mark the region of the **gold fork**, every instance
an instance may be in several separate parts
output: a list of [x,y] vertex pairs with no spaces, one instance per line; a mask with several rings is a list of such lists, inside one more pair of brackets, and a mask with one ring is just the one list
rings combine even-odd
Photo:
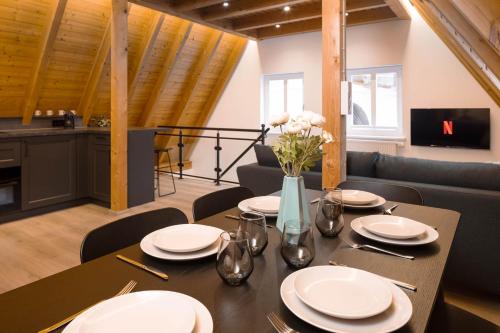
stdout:
[[[73,320],[79,315],[85,311],[98,303],[95,304],[80,311],[60,321],[49,327],[39,331],[38,333],[48,333],[53,331],[67,324]],[[134,289],[137,284],[137,282],[133,280],[131,280],[123,289],[114,296],[113,297],[121,296],[129,293]]]

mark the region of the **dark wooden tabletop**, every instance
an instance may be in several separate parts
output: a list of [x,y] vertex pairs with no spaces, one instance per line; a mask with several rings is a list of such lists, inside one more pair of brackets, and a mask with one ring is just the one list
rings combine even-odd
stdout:
[[[237,287],[230,287],[222,281],[215,270],[215,255],[204,259],[186,262],[167,262],[147,256],[140,249],[138,244],[0,295],[0,333],[32,333],[44,328],[82,309],[114,295],[130,280],[136,280],[138,284],[135,290],[168,290],[184,293],[201,301],[209,309],[214,321],[214,332],[274,332],[265,315],[272,311],[279,313],[292,327],[303,332],[321,332],[297,318],[287,309],[281,300],[279,293],[281,283],[286,276],[293,272],[284,262],[279,252],[280,234],[276,228],[269,230],[269,244],[262,255],[255,258],[255,269],[246,283]],[[383,245],[384,248],[396,250],[402,253],[416,256],[414,261],[372,252],[349,248],[337,238],[332,239],[322,237],[314,226],[316,255],[311,265],[325,265],[331,259],[343,264],[413,284],[419,288],[416,292],[406,291],[413,305],[413,314],[409,323],[397,332],[424,332],[440,287],[440,283],[459,219],[458,212],[429,207],[401,204],[393,214],[414,219],[436,227],[440,235],[435,243],[417,247],[398,247]],[[166,272],[170,277],[169,281],[164,281],[148,273],[116,259],[117,252]],[[345,211],[344,218],[346,223],[341,236],[360,243],[375,244],[353,233],[349,224],[355,217],[381,212],[373,211]],[[199,222],[228,230],[237,228],[237,221],[224,218],[226,213],[237,214],[239,210],[234,209],[213,216]],[[308,191],[310,198],[318,197],[319,192]],[[315,205],[310,206],[313,219],[315,215]]]

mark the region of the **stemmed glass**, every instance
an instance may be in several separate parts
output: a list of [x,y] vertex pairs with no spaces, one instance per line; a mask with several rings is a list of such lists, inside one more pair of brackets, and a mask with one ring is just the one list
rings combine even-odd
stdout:
[[255,256],[261,254],[266,247],[268,243],[268,237],[267,232],[266,219],[264,215],[260,213],[254,212],[243,212],[240,215],[239,231],[240,230],[248,233],[249,237],[249,244],[252,255]]
[[314,259],[315,253],[315,248],[314,244],[313,231],[310,225],[305,226],[298,223],[298,221],[285,221],[281,242],[281,254],[287,264],[294,269],[298,269],[306,267]]
[[330,237],[335,237],[342,229],[344,225],[343,214],[343,210],[342,189],[325,189],[318,203],[315,223],[318,229],[323,236]]
[[224,232],[220,235],[220,246],[217,256],[216,269],[221,278],[230,285],[235,286],[239,285],[247,279],[251,274],[254,268],[253,259],[249,245],[249,237],[248,233],[241,230]]

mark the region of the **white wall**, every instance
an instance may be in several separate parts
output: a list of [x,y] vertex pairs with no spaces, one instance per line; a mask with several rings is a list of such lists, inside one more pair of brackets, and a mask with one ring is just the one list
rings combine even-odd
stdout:
[[[403,92],[404,132],[407,138],[404,148],[398,149],[398,154],[423,158],[465,161],[500,161],[500,109],[486,93],[445,45],[414,11],[412,21],[394,21],[347,28],[347,68],[358,68],[399,64],[403,64]],[[258,128],[260,124],[260,86],[262,74],[304,72],[305,89],[304,100],[305,108],[317,112],[321,112],[321,32],[315,32],[250,43],[236,71],[207,126]],[[491,151],[421,147],[409,146],[410,109],[419,107],[428,108],[451,107],[482,107],[491,108]],[[208,175],[213,174],[214,160],[213,148],[214,143],[199,143],[193,154],[194,173]],[[224,147],[223,160],[226,166],[243,148],[246,143],[233,143]],[[252,163],[255,159],[252,152],[241,163]],[[234,170],[228,178],[235,179]]]
[[[260,100],[261,68],[257,42],[249,41],[246,50],[241,59],[216,108],[206,126],[213,127],[251,128],[255,129],[260,128]],[[214,150],[215,140],[211,139],[200,139],[194,150],[191,157],[193,169],[186,172],[202,176],[215,177],[215,163],[216,159]],[[243,141],[228,141],[224,140],[222,144],[221,159],[221,168],[223,169],[237,157],[251,142]],[[245,135],[241,133],[224,132],[220,135],[254,138],[258,136],[254,133]],[[252,150],[238,164],[248,164],[256,161]],[[237,180],[236,173],[236,168],[232,168],[224,179]],[[204,135],[215,135],[215,132],[205,131]]]

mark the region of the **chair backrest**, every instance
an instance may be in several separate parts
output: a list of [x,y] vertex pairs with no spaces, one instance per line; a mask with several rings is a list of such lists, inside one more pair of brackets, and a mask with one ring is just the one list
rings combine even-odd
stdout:
[[82,243],[80,257],[82,263],[86,262],[134,244],[140,242],[143,237],[156,230],[169,226],[178,224],[189,223],[186,215],[181,211],[175,208],[163,208],[126,217],[102,226],[91,231],[86,235]]
[[209,216],[211,216],[223,211],[237,206],[240,201],[250,198],[254,196],[253,192],[249,189],[245,187],[234,187],[210,193],[197,199],[193,203],[193,215],[194,221],[198,221]]
[[365,181],[349,180],[345,181],[338,185],[339,188],[346,189],[361,190],[373,193],[383,197],[387,200],[418,205],[423,205],[423,199],[420,193],[417,189],[407,186],[375,182]]

